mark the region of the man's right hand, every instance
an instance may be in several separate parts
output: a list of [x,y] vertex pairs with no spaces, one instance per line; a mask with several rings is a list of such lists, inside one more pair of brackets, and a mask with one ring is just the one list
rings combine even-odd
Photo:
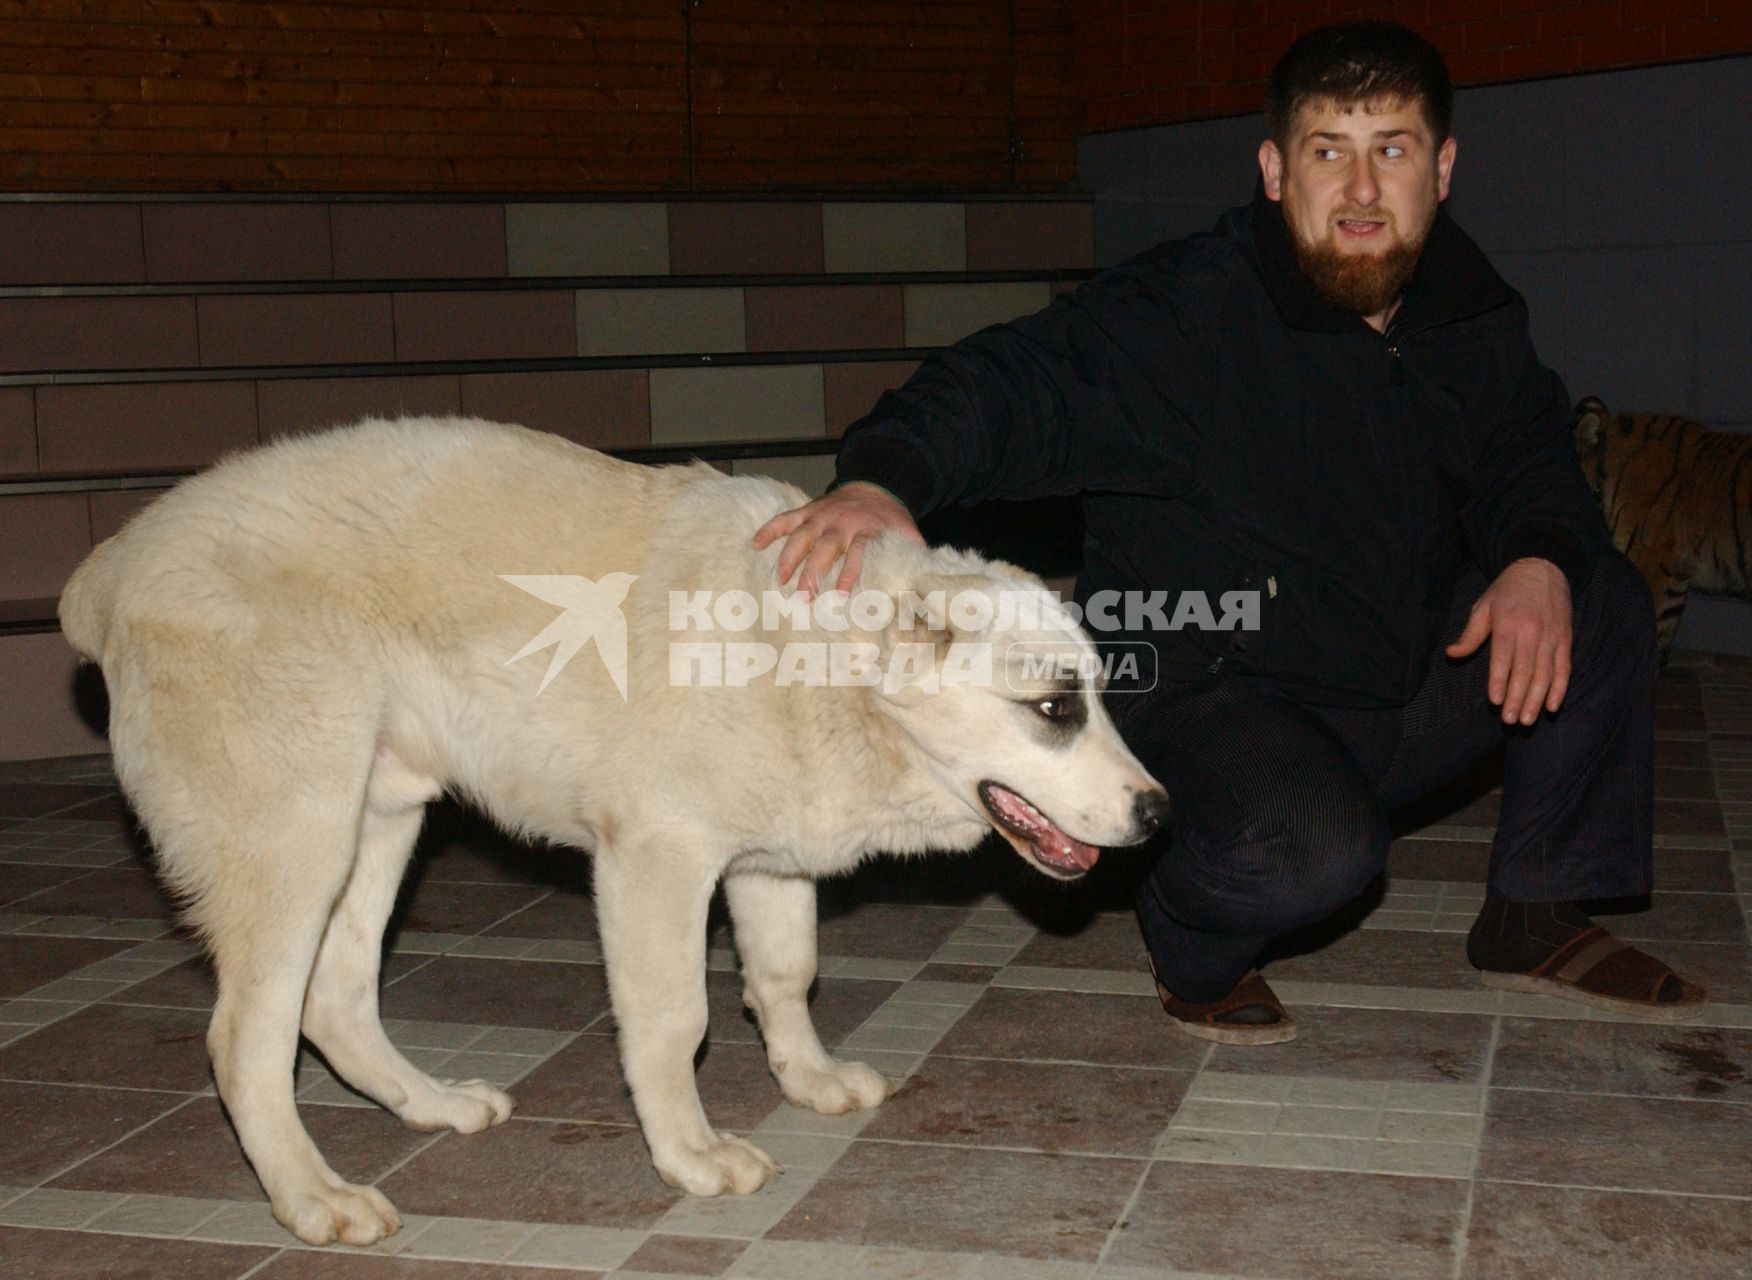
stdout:
[[885,532],[895,532],[922,545],[924,540],[905,505],[873,483],[851,482],[820,498],[772,518],[755,533],[752,546],[760,551],[781,537],[787,538],[777,563],[777,579],[784,584],[802,566],[797,591],[806,598],[814,596],[824,576],[843,555],[843,566],[834,588],[849,593],[856,585],[863,563],[865,547],[871,538]]

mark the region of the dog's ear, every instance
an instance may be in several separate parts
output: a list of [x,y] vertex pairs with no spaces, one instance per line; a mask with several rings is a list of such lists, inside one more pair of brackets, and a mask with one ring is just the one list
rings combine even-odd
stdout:
[[1574,434],[1576,447],[1579,454],[1585,455],[1597,448],[1609,418],[1607,407],[1597,397],[1588,396],[1578,403],[1575,410]]
[[953,645],[975,637],[991,623],[991,582],[973,575],[934,574],[915,578],[911,585],[894,593],[894,610],[888,625],[876,637],[885,675],[883,695],[901,706],[915,705],[941,689]]

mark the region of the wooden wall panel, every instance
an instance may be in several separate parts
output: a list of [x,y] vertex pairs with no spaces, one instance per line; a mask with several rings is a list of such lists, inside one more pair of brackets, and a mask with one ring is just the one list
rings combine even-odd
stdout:
[[1073,180],[1075,109],[1069,96],[1070,0],[530,0],[273,3],[180,0],[0,0],[0,190],[644,191],[839,188],[1046,190],[1067,188]]

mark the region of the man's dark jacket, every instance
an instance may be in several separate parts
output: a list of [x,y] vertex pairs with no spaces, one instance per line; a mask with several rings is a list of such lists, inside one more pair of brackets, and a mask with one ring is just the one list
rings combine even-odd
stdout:
[[1334,705],[1391,705],[1410,701],[1432,654],[1460,566],[1471,557],[1492,577],[1515,558],[1537,555],[1558,564],[1578,592],[1607,540],[1602,518],[1574,460],[1569,400],[1559,377],[1539,363],[1530,340],[1526,305],[1442,211],[1385,335],[1327,301],[1302,273],[1280,207],[1262,196],[1223,217],[1213,232],[1162,245],[1100,275],[1038,314],[981,332],[929,358],[911,380],[846,432],[835,481],[871,480],[894,492],[915,514],[993,499],[1082,494],[1086,534],[1080,600],[1104,590],[1168,592],[1164,612],[1172,619],[1180,592],[1202,591],[1215,610],[1224,591],[1260,591],[1260,629],[1250,632],[1186,628],[1096,637],[1154,641],[1166,682],[1219,670],[1269,677],[1310,701]]

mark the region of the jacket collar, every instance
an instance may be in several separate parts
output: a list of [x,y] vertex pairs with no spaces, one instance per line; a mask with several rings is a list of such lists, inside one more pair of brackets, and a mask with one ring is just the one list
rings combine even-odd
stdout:
[[[1453,222],[1444,208],[1440,208],[1390,327],[1396,333],[1418,330],[1480,314],[1508,302],[1514,295],[1473,240]],[[1330,302],[1303,273],[1280,203],[1267,198],[1259,184],[1247,213],[1261,274],[1280,316],[1292,327],[1327,332],[1375,332],[1363,318]]]

